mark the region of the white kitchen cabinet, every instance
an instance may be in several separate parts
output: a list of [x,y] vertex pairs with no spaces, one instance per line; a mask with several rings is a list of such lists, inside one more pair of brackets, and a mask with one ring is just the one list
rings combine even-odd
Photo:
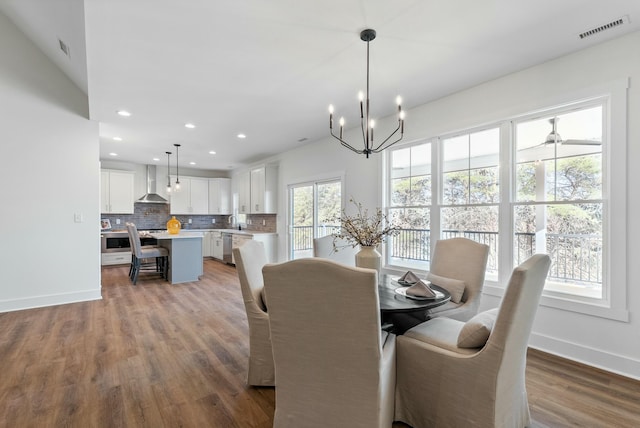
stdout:
[[[174,215],[181,214],[185,215],[192,214],[209,214],[209,205],[208,198],[209,194],[208,179],[204,178],[186,177],[180,177],[180,183],[181,187],[180,191],[172,191],[170,198],[170,212]],[[175,183],[175,177],[171,178],[172,183]]]
[[232,213],[231,200],[231,180],[227,178],[211,178],[208,182],[208,205],[209,203],[208,212],[210,214],[222,214],[226,215]]
[[235,190],[237,194],[238,202],[237,209],[239,214],[260,213],[276,213],[277,193],[277,172],[278,170],[276,165],[263,165],[254,168],[249,171],[239,174],[234,177]]
[[266,165],[252,169],[250,173],[250,184],[251,188],[250,197],[251,202],[250,213],[276,213],[277,166],[274,165]]
[[215,232],[209,231],[205,232],[204,231],[203,242],[203,257],[213,257],[213,236]]
[[212,244],[211,249],[212,253],[212,257],[219,260],[223,260],[223,241],[221,232],[217,231],[211,232],[212,236]]
[[[269,233],[253,233],[249,232],[239,233],[232,232],[232,249],[241,246],[249,240],[255,240],[263,243],[265,250],[267,260],[269,263],[273,263],[277,262],[277,235]],[[235,264],[235,260],[232,254],[232,263]]]
[[131,264],[131,251],[125,252],[101,253],[101,263],[103,266],[125,264]]
[[247,214],[251,212],[250,207],[251,201],[250,197],[251,193],[251,183],[250,170],[239,174],[234,177],[237,196],[237,204],[238,202],[237,211],[240,214]]
[[101,172],[101,212],[104,213],[130,214],[134,214],[134,172],[113,170],[107,170],[103,169]]

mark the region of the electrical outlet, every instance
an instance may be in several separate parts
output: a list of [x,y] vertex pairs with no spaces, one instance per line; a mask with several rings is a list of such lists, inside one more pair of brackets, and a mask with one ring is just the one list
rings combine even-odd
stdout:
[[212,218],[212,224],[215,224],[216,223],[216,219],[214,218]]
[[192,220],[190,217],[188,220],[189,225],[190,224],[192,224]]
[[262,226],[266,226],[266,221],[264,218],[262,221]]
[[82,223],[83,221],[83,214],[81,213],[74,213],[74,222],[78,223]]
[[121,224],[121,220],[120,219],[116,219],[116,223],[117,225]]

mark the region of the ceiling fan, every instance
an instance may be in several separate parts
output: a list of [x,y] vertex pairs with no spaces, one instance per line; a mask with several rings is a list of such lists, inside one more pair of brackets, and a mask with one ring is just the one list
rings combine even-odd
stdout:
[[549,119],[549,121],[552,126],[552,130],[547,136],[544,142],[530,148],[542,146],[548,146],[552,144],[573,145],[581,145],[594,146],[601,145],[603,142],[596,140],[579,140],[575,139],[563,140],[560,135],[557,131],[557,123],[560,119],[558,117],[554,117]]
[[593,140],[577,140],[573,139],[567,140],[562,140],[561,136],[557,133],[557,123],[559,120],[558,116],[553,118],[549,119],[549,121],[552,125],[552,130],[550,134],[548,134],[543,144],[553,144],[555,143],[567,145],[600,145],[603,143],[601,141]]

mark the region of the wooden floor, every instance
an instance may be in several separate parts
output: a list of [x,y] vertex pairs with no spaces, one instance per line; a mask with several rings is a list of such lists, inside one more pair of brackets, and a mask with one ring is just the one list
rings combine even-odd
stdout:
[[[204,278],[198,282],[172,286],[158,279],[141,276],[136,287],[127,278],[128,267],[103,268],[103,300],[6,313],[0,315],[0,427],[271,427],[275,397],[273,388],[252,388],[245,385],[248,344],[247,324],[235,269],[207,259]],[[534,427],[640,427],[640,383],[533,351],[528,359],[527,384]]]

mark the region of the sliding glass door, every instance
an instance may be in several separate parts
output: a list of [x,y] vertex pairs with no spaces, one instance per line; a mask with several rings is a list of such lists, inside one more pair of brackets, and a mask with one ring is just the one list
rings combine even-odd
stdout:
[[289,259],[295,259],[313,256],[313,239],[331,234],[340,226],[333,219],[340,215],[342,208],[342,183],[340,179],[303,183],[289,186]]

